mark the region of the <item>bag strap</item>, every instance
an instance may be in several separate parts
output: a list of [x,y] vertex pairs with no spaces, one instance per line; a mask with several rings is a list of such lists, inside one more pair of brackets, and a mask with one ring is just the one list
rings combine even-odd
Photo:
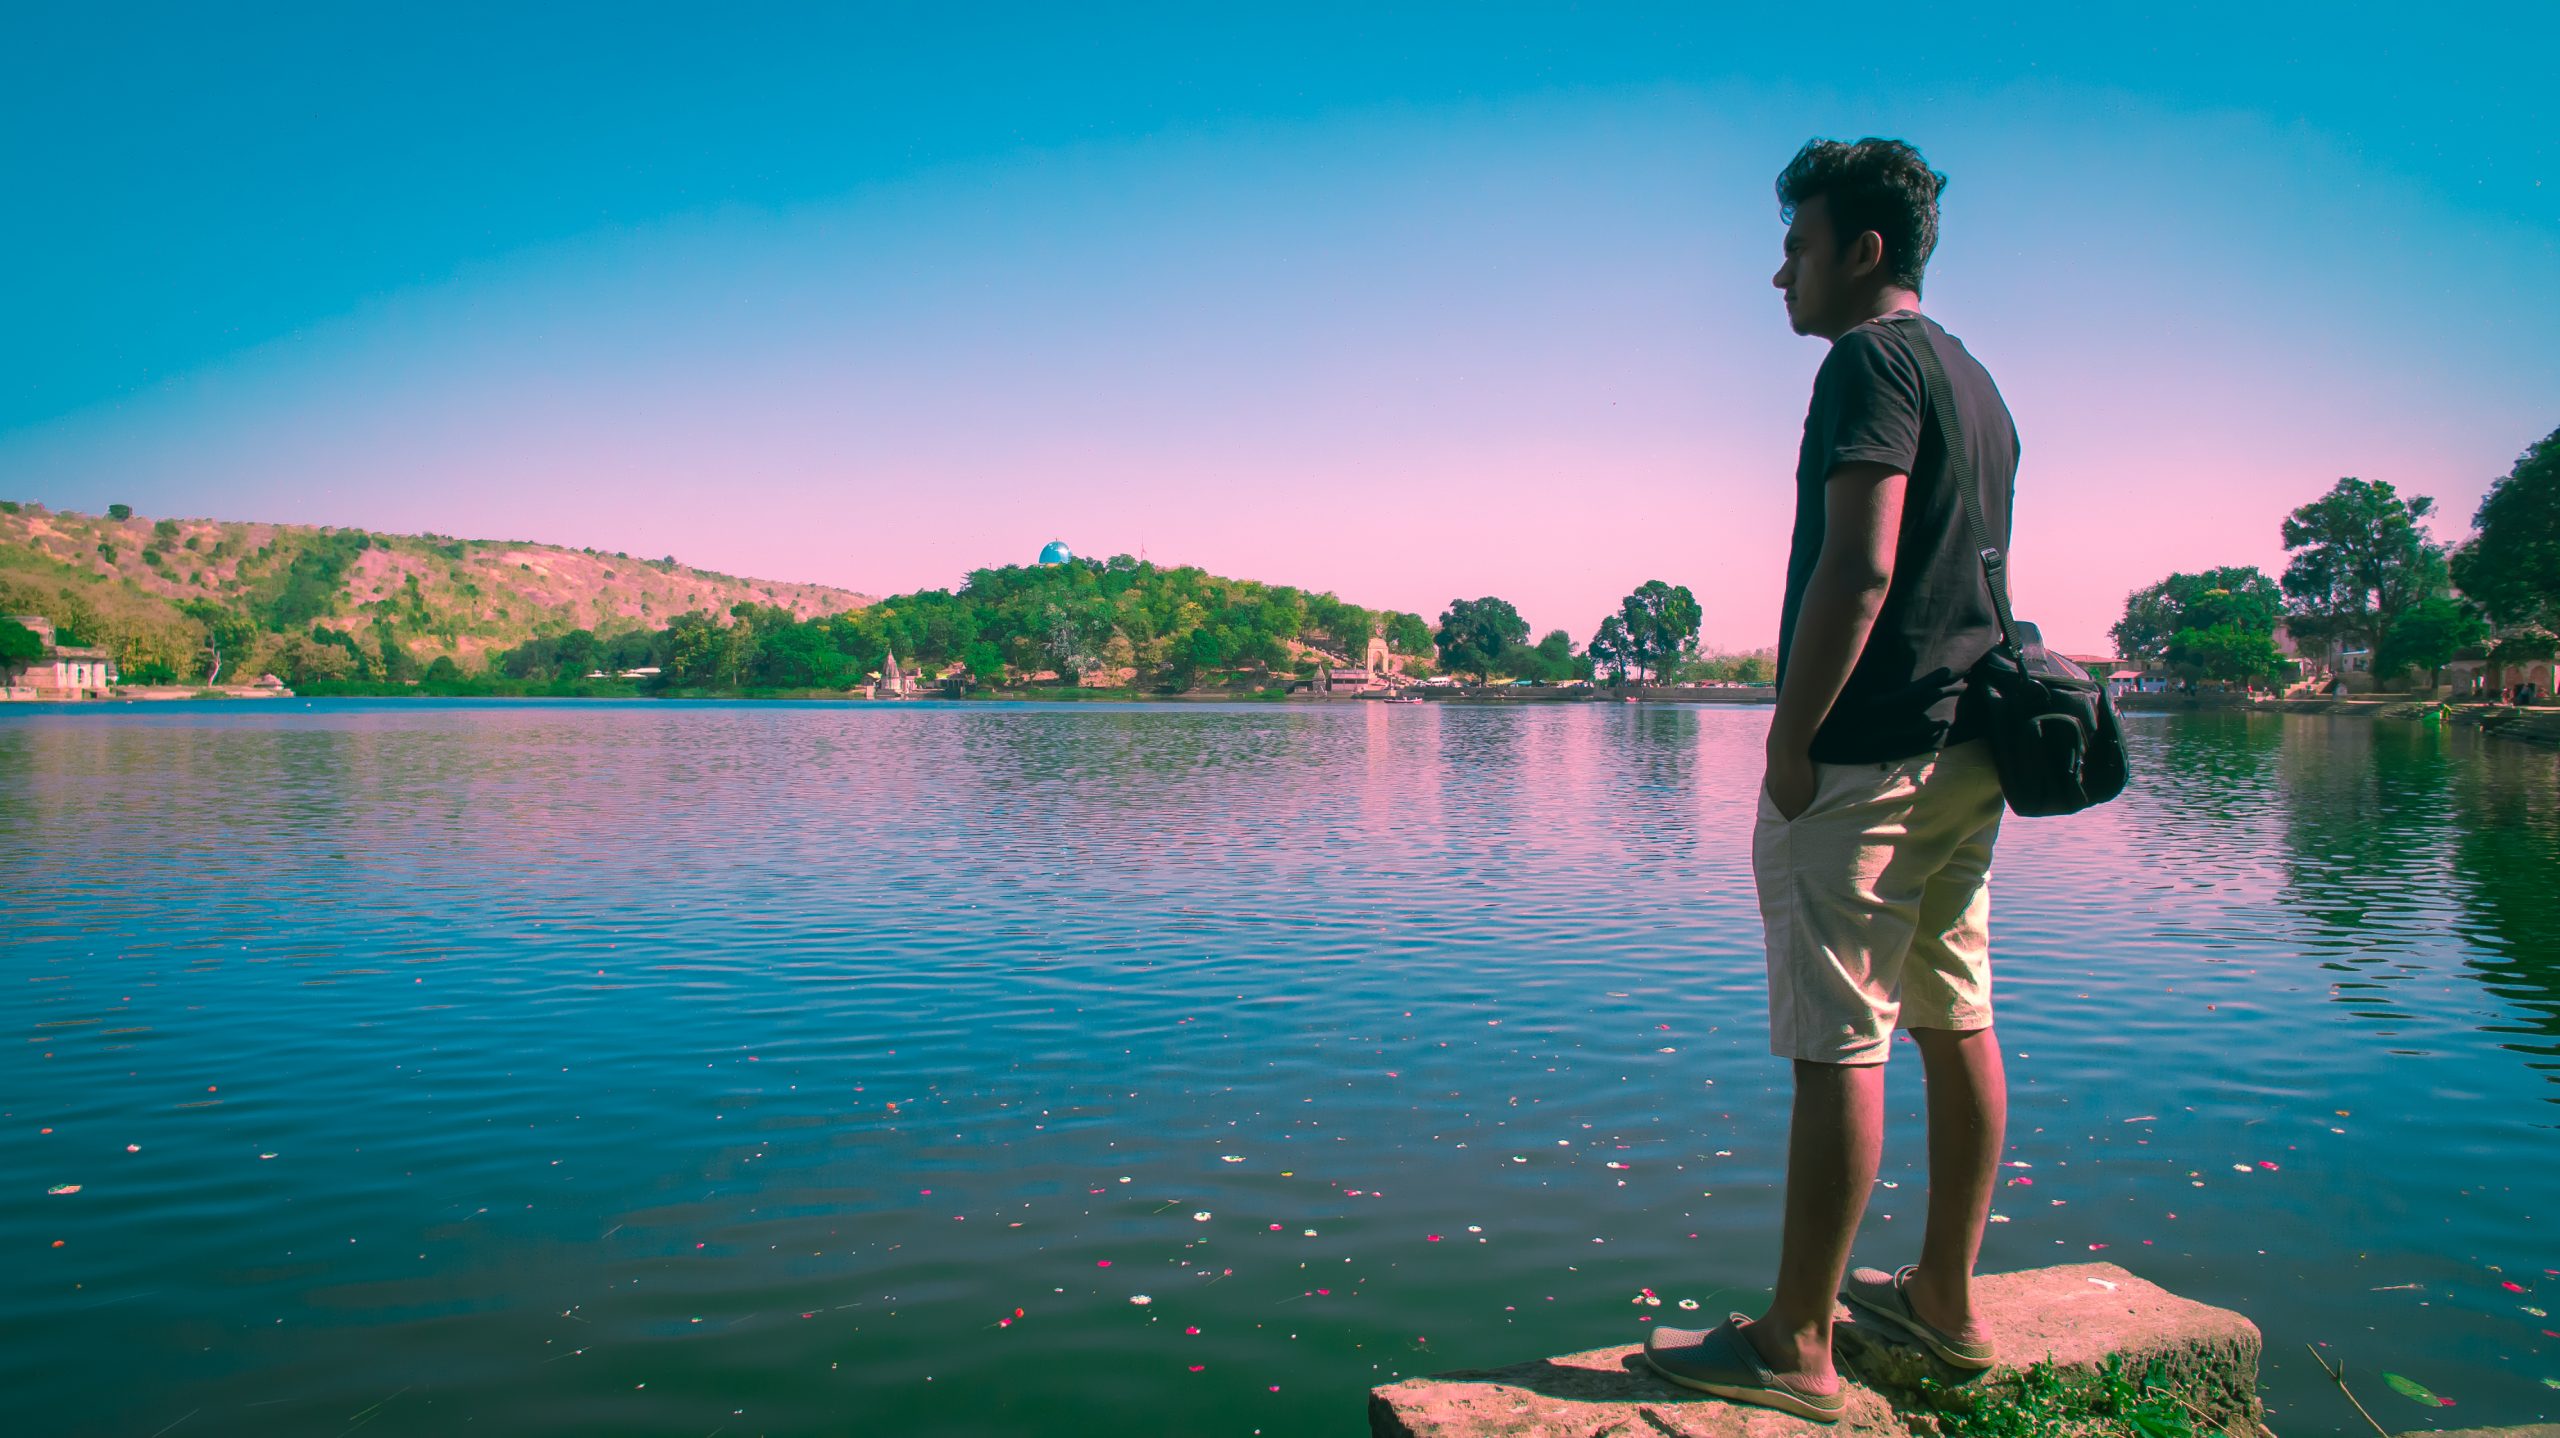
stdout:
[[1917,312],[1903,311],[1908,323],[1908,335],[1923,376],[1926,407],[1938,426],[1946,454],[1947,473],[1960,495],[1969,540],[1978,555],[1993,602],[2000,637],[1998,645],[2023,667],[2023,657],[2007,587],[2005,557],[1990,541],[1973,460],[1963,438],[1962,429],[1947,377],[1925,320]]

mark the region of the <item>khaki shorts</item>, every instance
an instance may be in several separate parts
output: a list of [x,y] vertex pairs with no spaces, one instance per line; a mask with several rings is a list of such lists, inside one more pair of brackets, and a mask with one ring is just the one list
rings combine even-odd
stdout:
[[1782,820],[1763,789],[1753,837],[1753,867],[1766,935],[1773,1054],[1838,1065],[1883,1063],[1895,1028],[1974,1030],[1991,1025],[1988,879],[2004,801],[1988,743],[1980,740],[1886,764],[1817,764],[1817,789],[1810,806],[1793,820]]

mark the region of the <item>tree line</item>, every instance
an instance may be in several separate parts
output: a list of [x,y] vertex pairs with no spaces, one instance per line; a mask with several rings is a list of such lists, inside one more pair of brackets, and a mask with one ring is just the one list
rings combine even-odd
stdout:
[[1624,598],[1616,611],[1604,617],[1589,642],[1578,650],[1566,630],[1552,630],[1535,645],[1526,643],[1529,627],[1511,604],[1496,597],[1451,601],[1433,635],[1441,668],[1485,682],[1496,677],[1545,683],[1584,680],[1642,684],[1697,680],[1767,683],[1774,665],[1767,651],[1734,656],[1707,655],[1699,647],[1703,610],[1689,588],[1649,579]]
[[[451,655],[422,658],[418,641],[433,638],[414,583],[348,617],[339,617],[339,591],[374,539],[354,531],[319,534],[246,594],[180,599],[162,626],[184,637],[154,636],[148,657],[137,651],[126,618],[112,619],[69,590],[50,596],[0,583],[0,595],[53,618],[68,644],[95,625],[108,629],[129,683],[240,683],[270,671],[302,692],[593,693],[853,690],[869,683],[894,655],[906,671],[986,686],[1045,682],[1167,692],[1212,688],[1269,688],[1326,664],[1364,664],[1374,633],[1409,674],[1447,673],[1481,683],[1496,681],[1654,683],[1701,679],[1767,682],[1771,654],[1707,655],[1699,645],[1702,611],[1690,589],[1650,579],[1630,592],[1581,646],[1562,628],[1535,640],[1513,603],[1497,597],[1452,600],[1434,623],[1412,613],[1360,607],[1327,593],[1216,576],[1192,566],[1161,566],[1128,557],[977,569],[957,588],[896,595],[857,610],[805,620],[785,606],[752,602],[676,615],[657,628],[618,625],[545,632],[468,668]],[[0,667],[32,663],[42,648],[31,635],[0,634]]]
[[490,671],[498,680],[531,685],[569,684],[598,671],[656,668],[651,687],[681,691],[826,690],[856,688],[882,672],[892,653],[911,672],[957,675],[969,684],[1089,683],[1170,693],[1220,685],[1254,687],[1309,673],[1319,664],[1362,663],[1375,632],[1410,673],[1442,672],[1475,680],[1659,682],[1688,677],[1767,682],[1769,655],[1709,656],[1698,648],[1702,609],[1687,588],[1648,580],[1603,621],[1587,649],[1559,628],[1534,643],[1514,604],[1497,597],[1452,600],[1433,625],[1410,613],[1362,608],[1325,593],[1220,578],[1191,567],[1163,567],[1118,555],[1111,559],[980,569],[956,591],[931,590],[887,598],[860,610],[804,621],[777,607],[740,603],[725,616],[699,611],[676,616],[664,629],[604,637],[582,630],[541,638],[496,656]]
[[1159,565],[1125,556],[974,570],[958,590],[928,590],[891,597],[857,610],[804,621],[784,607],[744,603],[722,615],[700,610],[678,615],[662,629],[607,638],[582,630],[536,640],[496,656],[493,673],[520,682],[562,681],[600,670],[657,668],[656,687],[687,690],[824,690],[856,688],[884,670],[892,654],[909,672],[954,673],[977,685],[1045,679],[1062,684],[1097,683],[1168,692],[1303,673],[1319,662],[1361,662],[1374,632],[1396,653],[1426,666],[1433,653],[1432,631],[1418,615],[1360,607],[1327,593],[1213,576],[1195,567]]
[[2457,544],[2439,543],[2421,525],[2436,512],[2431,497],[2401,497],[2390,483],[2343,477],[2327,493],[2287,514],[2280,529],[2289,562],[2280,578],[2246,565],[2177,573],[2132,594],[2111,634],[2124,657],[2194,679],[2241,682],[2284,679],[2295,670],[2274,639],[2279,624],[2298,643],[2366,650],[2377,679],[2426,671],[2434,688],[2447,664],[2471,654],[2499,664],[2554,656],[2560,625],[2560,429],[2529,447],[2507,474],[2494,481],[2473,517],[2472,532]]

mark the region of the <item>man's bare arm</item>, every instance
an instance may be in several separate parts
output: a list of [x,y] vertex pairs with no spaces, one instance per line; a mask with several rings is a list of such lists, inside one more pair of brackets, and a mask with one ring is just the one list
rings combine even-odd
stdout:
[[1848,462],[1835,467],[1825,481],[1825,539],[1802,598],[1787,658],[1787,672],[1768,735],[1769,791],[1782,816],[1791,818],[1811,802],[1814,786],[1809,746],[1848,680],[1890,588],[1908,476],[1881,462]]

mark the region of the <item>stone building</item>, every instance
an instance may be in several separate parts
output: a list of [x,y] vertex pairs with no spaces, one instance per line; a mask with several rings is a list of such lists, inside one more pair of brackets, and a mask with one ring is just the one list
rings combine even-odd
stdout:
[[1320,695],[1363,694],[1393,690],[1405,683],[1402,657],[1393,653],[1380,628],[1373,629],[1364,652],[1364,662],[1358,665],[1336,664],[1319,651],[1317,655],[1317,665],[1311,678],[1291,687]]
[[107,650],[92,646],[57,644],[55,627],[48,618],[32,615],[5,616],[35,633],[48,646],[48,655],[6,677],[6,697],[57,700],[107,697],[108,691],[120,682],[115,659]]

